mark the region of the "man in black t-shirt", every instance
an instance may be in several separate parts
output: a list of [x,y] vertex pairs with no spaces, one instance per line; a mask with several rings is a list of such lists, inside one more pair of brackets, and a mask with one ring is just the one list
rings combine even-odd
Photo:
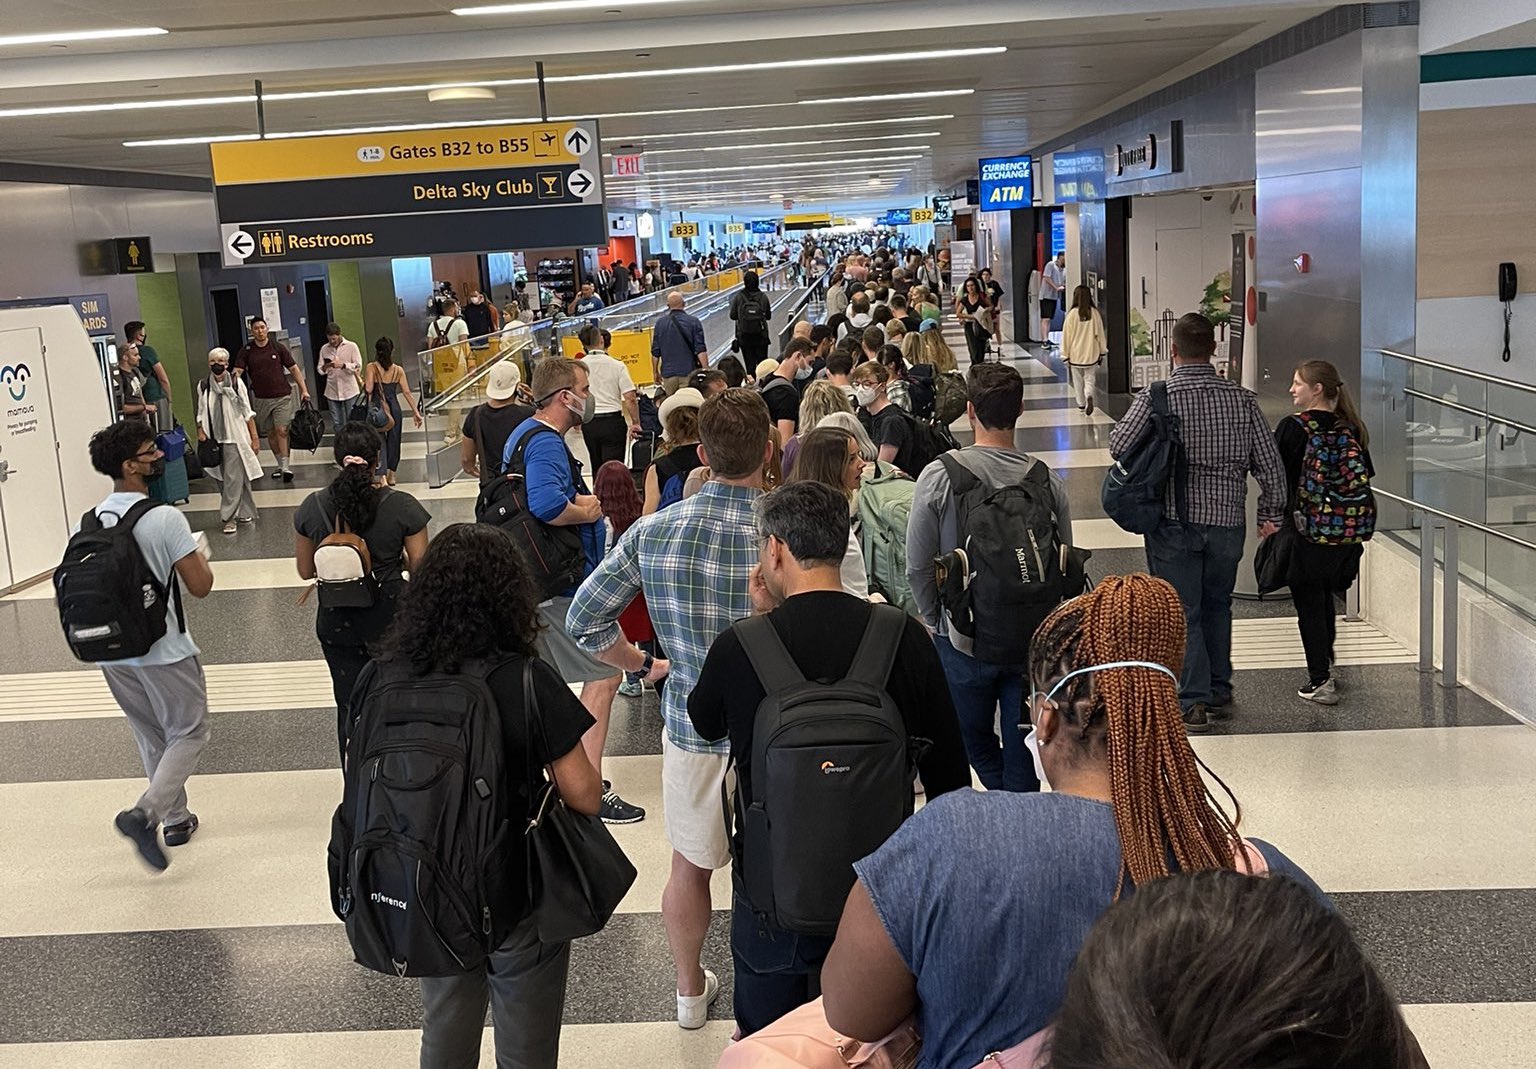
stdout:
[[[760,532],[767,540],[750,582],[755,613],[766,614],[796,665],[807,680],[845,680],[873,610],[872,604],[841,590],[840,568],[850,535],[847,499],[833,488],[812,481],[787,484],[764,497],[759,506]],[[735,964],[735,1013],[741,1035],[748,1035],[814,997],[813,983],[833,941],[832,937],[786,933],[753,913],[738,886],[733,913],[732,951]],[[937,651],[921,624],[908,616],[885,690],[901,714],[909,740],[925,740],[916,747],[919,774],[928,799],[970,785],[970,775],[959,727]],[[714,640],[688,702],[688,716],[701,736],[712,741],[729,736],[740,795],[751,798],[753,737],[757,708],[767,695],[734,627]],[[734,873],[740,874],[742,839],[733,843]]]
[[787,345],[776,369],[760,390],[768,407],[771,418],[778,433],[781,447],[797,432],[801,390],[811,375],[811,359],[814,349],[810,341],[803,338],[795,338]]
[[461,467],[466,474],[477,476],[482,487],[494,481],[501,473],[506,442],[514,430],[533,414],[533,405],[519,402],[521,373],[517,363],[509,358],[505,358],[492,367],[487,377],[486,390],[487,402],[470,410],[463,423],[461,442]]

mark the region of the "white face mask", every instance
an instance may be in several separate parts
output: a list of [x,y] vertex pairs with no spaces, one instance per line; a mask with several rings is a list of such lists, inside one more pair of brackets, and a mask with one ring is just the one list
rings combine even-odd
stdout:
[[[1167,675],[1178,686],[1178,676],[1164,665],[1143,661],[1119,661],[1090,666],[1076,670],[1062,677],[1044,696],[1043,701],[1054,704],[1054,696],[1066,682],[1077,676],[1110,669],[1139,667],[1151,669]],[[1040,744],[1035,727],[1031,722],[1023,742],[1031,755],[1037,777],[1045,788],[1050,787],[1040,752]],[[1031,694],[1031,708],[1035,703]]]
[[854,396],[857,404],[863,407],[868,407],[876,398],[879,392],[876,388],[864,385],[856,385],[854,388]]

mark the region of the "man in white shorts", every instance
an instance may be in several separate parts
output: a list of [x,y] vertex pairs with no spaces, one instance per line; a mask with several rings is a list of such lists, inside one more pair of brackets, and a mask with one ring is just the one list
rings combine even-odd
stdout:
[[[713,640],[734,622],[753,613],[748,581],[760,555],[754,510],[771,450],[768,408],[755,390],[733,389],[707,399],[700,410],[700,454],[713,476],[697,494],[635,523],[577,590],[567,620],[567,630],[579,645],[603,661],[652,681],[665,678],[661,704],[666,726],[662,744],[664,826],[674,853],[661,907],[677,973],[678,1022],[685,1029],[702,1028],[718,992],[718,980],[699,960],[711,915],[710,874],[729,863],[729,846],[721,798],[727,774],[729,742],[707,742],[693,729],[686,706]],[[660,644],[671,661],[657,660],[625,639],[617,624],[620,614],[642,591]]]

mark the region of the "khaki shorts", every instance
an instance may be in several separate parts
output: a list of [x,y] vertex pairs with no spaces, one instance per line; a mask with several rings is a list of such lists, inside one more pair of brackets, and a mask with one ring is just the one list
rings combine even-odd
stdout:
[[276,428],[286,429],[291,423],[296,411],[296,405],[292,392],[285,396],[277,398],[251,397],[258,434],[264,436],[268,435]]
[[[663,731],[662,741],[662,797],[665,834],[674,851],[698,868],[712,871],[726,867],[730,862],[729,842],[722,799],[722,785],[727,782],[729,757],[724,754],[695,753],[678,748]],[[729,776],[733,790],[735,776],[732,772]]]
[[[608,680],[622,674],[620,669],[599,660],[579,646],[566,630],[566,618],[573,600],[569,597],[557,597],[538,606],[539,621],[545,625],[536,638],[536,648],[541,659],[550,664],[567,684],[578,684]],[[462,426],[461,419],[455,425]]]

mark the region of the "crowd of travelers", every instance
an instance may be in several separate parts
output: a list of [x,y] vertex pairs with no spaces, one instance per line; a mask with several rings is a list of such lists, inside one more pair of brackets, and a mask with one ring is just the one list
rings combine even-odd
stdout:
[[[462,467],[481,482],[475,518],[428,537],[425,504],[392,483],[399,448],[366,421],[337,419],[334,478],[294,514],[297,572],[318,594],[316,634],[334,684],[343,790],[330,848],[332,900],[360,964],[422,984],[424,1069],[476,1065],[489,1005],[499,1067],[555,1067],[572,940],[602,928],[635,877],[608,828],[649,818],[619,793],[602,761],[617,694],[655,693],[660,709],[661,817],[672,857],[661,903],[682,1029],[702,1028],[721,989],[708,945],[712,873],[730,868],[734,1038],[720,1065],[843,1065],[850,1052],[936,1069],[1006,1066],[1419,1066],[1423,1059],[1394,999],[1324,893],[1280,847],[1245,835],[1236,795],[1188,740],[1241,709],[1231,659],[1232,593],[1245,542],[1247,478],[1259,483],[1258,532],[1292,588],[1309,670],[1303,700],[1340,701],[1333,661],[1335,599],[1352,582],[1373,523],[1367,429],[1333,366],[1310,360],[1294,370],[1296,414],[1269,428],[1252,394],[1215,373],[1213,326],[1196,312],[1177,321],[1169,380],[1138,393],[1111,433],[1113,519],[1146,535],[1148,573],[1089,579],[1065,478],[1015,443],[1026,387],[1013,362],[993,357],[1004,299],[986,272],[950,283],[933,252],[812,241],[785,254],[826,287],[827,319],[797,332],[774,358],[755,344],[713,366],[686,321],[656,356],[658,449],[640,472],[625,464],[625,439],[641,422],[635,387],[594,326],[582,331],[583,358],[493,366],[483,403],[463,419]],[[215,582],[205,538],[145,494],[164,458],[149,424],[131,414],[93,437],[90,460],[114,491],[84,518],[55,580],[67,639],[80,658],[99,663],[138,740],[150,785],[115,824],[156,870],[198,830],[185,789],[208,739],[206,682],[180,596],[206,597]],[[199,429],[225,444],[231,518],[243,520],[264,393],[216,349],[200,391]],[[1090,409],[1104,332],[1088,288],[1075,288],[1064,345],[1080,407]],[[942,333],[946,314],[960,321],[972,361],[963,378]],[[113,567],[139,602],[109,606]],[[577,430],[586,438],[592,481],[567,445]],[[731,315],[755,322],[750,285]],[[358,388],[390,385],[389,362]]]

